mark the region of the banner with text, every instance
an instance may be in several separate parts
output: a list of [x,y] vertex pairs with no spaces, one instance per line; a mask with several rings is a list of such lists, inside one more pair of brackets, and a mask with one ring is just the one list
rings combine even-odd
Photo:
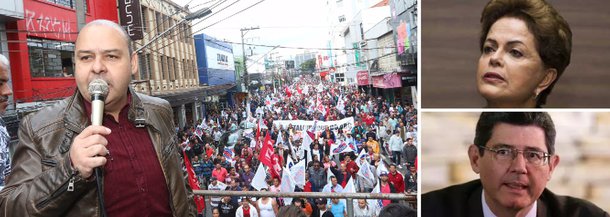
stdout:
[[[328,126],[331,131],[339,130],[337,129],[341,128],[344,130],[351,130],[354,126],[354,117],[350,117],[341,120],[335,121],[317,121],[315,131],[320,132],[324,131]],[[277,127],[282,126],[285,130],[289,124],[293,124],[292,125],[296,131],[302,131],[310,129],[314,125],[314,121],[296,120],[276,120],[272,123]]]

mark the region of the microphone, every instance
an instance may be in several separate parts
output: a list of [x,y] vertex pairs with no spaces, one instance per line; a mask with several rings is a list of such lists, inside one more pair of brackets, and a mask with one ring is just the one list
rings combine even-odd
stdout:
[[[88,90],[91,95],[91,103],[92,107],[91,114],[91,121],[92,125],[97,126],[101,126],[102,124],[104,112],[104,102],[106,97],[108,93],[108,86],[107,82],[99,78],[95,79],[89,83]],[[102,217],[108,216],[106,214],[104,202],[103,198],[102,185],[102,170],[98,167],[94,169],[97,184],[98,192],[98,200]]]
[[91,121],[92,125],[97,126],[101,126],[103,118],[104,110],[104,102],[106,97],[108,93],[108,83],[101,79],[95,79],[89,83],[88,90],[91,96],[91,103],[92,107],[91,114]]

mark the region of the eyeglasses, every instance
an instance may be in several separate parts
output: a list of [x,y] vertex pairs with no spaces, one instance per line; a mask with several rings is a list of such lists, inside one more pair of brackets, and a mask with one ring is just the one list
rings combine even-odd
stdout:
[[538,166],[542,166],[547,164],[551,155],[545,152],[532,150],[520,150],[513,148],[504,147],[498,148],[489,148],[485,146],[477,146],[491,152],[493,152],[493,156],[495,160],[501,163],[509,163],[517,157],[517,154],[522,153],[524,158],[528,164]]

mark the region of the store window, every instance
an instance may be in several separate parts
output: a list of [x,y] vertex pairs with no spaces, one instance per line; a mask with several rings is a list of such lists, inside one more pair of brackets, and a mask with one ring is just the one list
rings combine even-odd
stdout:
[[74,73],[73,54],[74,56],[74,43],[42,39],[28,38],[28,44],[30,68],[32,77],[72,77]]
[[[76,8],[76,0],[47,0],[45,1],[49,2],[66,7],[68,7],[74,9]],[[81,0],[84,1],[85,11],[87,11],[87,1],[85,0]]]

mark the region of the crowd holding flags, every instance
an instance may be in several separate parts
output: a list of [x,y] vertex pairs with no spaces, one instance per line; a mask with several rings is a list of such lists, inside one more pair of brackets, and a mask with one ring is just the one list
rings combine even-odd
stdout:
[[[372,133],[374,141],[383,139],[373,131],[383,124],[388,129],[397,130],[400,122],[411,128],[416,122],[413,109],[408,110],[379,98],[368,96],[353,86],[342,87],[332,83],[316,82],[311,79],[303,79],[295,84],[284,86],[276,93],[269,91],[260,91],[251,95],[251,101],[244,102],[244,106],[232,109],[224,109],[211,116],[207,115],[201,123],[192,128],[191,135],[195,136],[197,141],[206,143],[204,147],[212,146],[213,153],[208,154],[214,162],[212,166],[218,163],[228,171],[234,169],[240,176],[228,175],[217,180],[225,187],[234,179],[242,189],[257,190],[278,188],[283,192],[306,191],[321,191],[334,175],[345,192],[362,192],[375,191],[374,186],[379,183],[377,175],[383,171],[388,171],[379,154],[368,150],[366,139]],[[186,136],[182,141],[185,152],[192,152],[189,142],[195,138]],[[225,139],[218,141],[213,139],[212,129],[221,131]],[[355,178],[348,179],[341,167],[349,163],[349,175],[355,173]],[[400,119],[392,117],[393,125],[388,125],[386,120],[392,115],[402,115]],[[318,156],[316,164],[321,164],[320,170],[313,168],[314,162],[313,155]],[[275,177],[280,181],[279,188],[270,184]],[[244,165],[250,165],[252,173],[245,173]],[[344,161],[345,156],[351,156],[355,162]],[[290,204],[292,198],[284,198],[283,204]],[[314,178],[321,186],[311,187]],[[234,144],[225,142],[227,137],[234,139]],[[226,162],[219,161],[219,156],[225,156]],[[410,128],[404,131],[415,135]],[[207,178],[195,173],[206,182]],[[234,126],[240,126],[243,130],[236,130]],[[205,111],[214,111],[210,107]],[[298,123],[291,127],[289,123]],[[363,188],[362,183],[368,184]]]

